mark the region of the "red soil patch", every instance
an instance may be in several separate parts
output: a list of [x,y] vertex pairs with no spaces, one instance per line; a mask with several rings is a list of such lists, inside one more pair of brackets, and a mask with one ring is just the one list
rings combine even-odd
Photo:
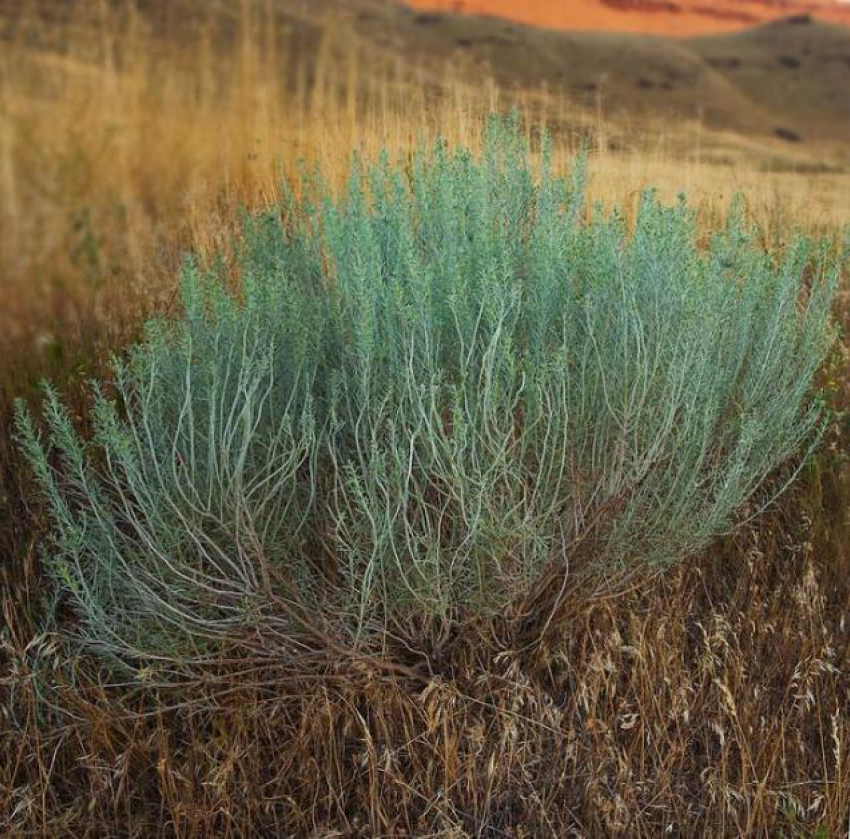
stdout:
[[540,27],[567,30],[625,31],[680,36],[731,31],[785,17],[810,15],[817,19],[850,26],[850,6],[838,2],[798,0],[404,0],[411,6],[424,10],[451,11],[464,14],[493,16]]

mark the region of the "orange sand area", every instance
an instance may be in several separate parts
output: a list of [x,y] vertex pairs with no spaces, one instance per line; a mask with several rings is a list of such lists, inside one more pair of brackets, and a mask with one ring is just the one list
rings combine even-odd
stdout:
[[405,0],[409,5],[422,10],[449,11],[472,15],[488,15],[540,27],[568,30],[626,31],[677,36],[684,36],[733,31],[784,17],[809,14],[817,19],[850,26],[850,5],[834,2],[808,2],[804,0]]

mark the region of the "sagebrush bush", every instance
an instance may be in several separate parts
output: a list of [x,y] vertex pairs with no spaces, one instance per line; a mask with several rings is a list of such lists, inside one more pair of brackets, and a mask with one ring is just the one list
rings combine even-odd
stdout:
[[354,164],[347,193],[337,200],[317,176],[306,176],[274,210],[247,219],[238,251],[239,287],[234,293],[218,273],[187,265],[182,278],[183,317],[150,324],[145,340],[115,365],[114,383],[94,390],[91,436],[84,440],[52,390],[45,401],[46,443],[21,408],[19,435],[49,502],[53,528],[48,564],[79,615],[82,634],[97,649],[127,661],[195,661],[244,643],[276,656],[336,643],[350,649],[396,636],[411,644],[423,627],[479,618],[528,600],[541,578],[606,580],[659,567],[692,554],[727,529],[770,471],[815,441],[821,419],[809,388],[832,338],[828,319],[836,272],[802,239],[778,258],[759,250],[738,211],[702,248],[685,200],[670,208],[646,194],[630,232],[622,216],[584,209],[581,161],[568,181],[552,175],[546,143],[537,168],[515,123],[492,122],[482,156],[438,145],[399,163]]

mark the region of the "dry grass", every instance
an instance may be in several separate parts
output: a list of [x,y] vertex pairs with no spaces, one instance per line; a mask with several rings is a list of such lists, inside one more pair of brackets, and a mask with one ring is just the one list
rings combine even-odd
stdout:
[[848,571],[847,554],[805,521],[812,497],[798,496],[796,512],[780,512],[697,564],[623,600],[595,603],[577,613],[565,642],[530,661],[510,649],[462,647],[427,687],[370,673],[328,672],[320,679],[301,680],[289,673],[258,672],[250,681],[229,682],[225,671],[196,688],[194,705],[170,708],[167,693],[145,698],[140,686],[107,686],[88,662],[67,662],[49,638],[17,639],[8,678],[15,686],[4,766],[6,828],[55,835],[88,830],[146,835],[516,835],[842,835],[850,805],[846,586],[836,585]]
[[[27,505],[28,480],[9,437],[9,401],[43,374],[60,380],[73,399],[81,379],[101,367],[106,352],[133,334],[143,313],[170,306],[177,262],[187,248],[207,255],[226,248],[236,227],[236,206],[268,203],[299,158],[319,163],[334,181],[343,178],[350,150],[403,152],[424,135],[477,144],[481,114],[511,102],[555,127],[559,159],[565,164],[589,124],[595,128],[591,193],[604,203],[630,207],[641,187],[654,183],[666,196],[688,189],[709,227],[721,220],[732,193],[741,189],[767,240],[780,242],[794,226],[833,237],[848,220],[847,175],[764,172],[755,152],[711,164],[694,136],[646,137],[641,153],[611,152],[601,120],[540,95],[507,96],[486,85],[445,82],[394,60],[382,60],[333,20],[281,15],[273,4],[246,2],[232,16],[210,12],[193,23],[96,1],[65,22],[26,14],[0,52],[0,538],[3,625],[0,671],[0,831],[46,835],[659,835],[841,835],[850,819],[850,641],[848,428],[837,423],[823,452],[782,507],[696,562],[623,598],[578,606],[561,642],[531,657],[497,643],[457,643],[428,685],[349,665],[308,680],[292,673],[257,672],[252,680],[228,680],[227,663],[194,691],[195,703],[178,707],[154,686],[114,684],[91,660],[70,659],[43,623],[53,606],[38,569],[39,513]],[[850,406],[846,355],[829,375],[837,405]]]

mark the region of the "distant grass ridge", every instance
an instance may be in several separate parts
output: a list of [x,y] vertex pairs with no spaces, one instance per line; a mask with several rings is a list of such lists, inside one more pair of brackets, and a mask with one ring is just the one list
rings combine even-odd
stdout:
[[181,281],[182,317],[150,323],[144,340],[115,365],[114,382],[94,386],[91,436],[83,437],[55,393],[47,388],[43,436],[26,408],[18,406],[18,435],[46,498],[53,529],[46,551],[50,572],[80,618],[78,632],[93,649],[129,663],[187,665],[241,646],[274,656],[321,647],[377,649],[387,636],[413,643],[435,627],[536,607],[543,580],[590,580],[606,586],[688,557],[727,530],[770,472],[814,443],[823,423],[811,382],[834,338],[828,315],[838,276],[825,251],[800,238],[780,258],[758,249],[740,212],[702,248],[686,201],[668,208],[647,193],[631,233],[622,217],[585,210],[582,161],[567,180],[552,174],[547,143],[535,165],[515,121],[491,120],[482,156],[438,144],[399,162],[354,163],[346,195],[338,200],[315,174],[287,192],[280,206],[247,219],[237,259],[241,286],[232,293],[220,276],[187,263]]

